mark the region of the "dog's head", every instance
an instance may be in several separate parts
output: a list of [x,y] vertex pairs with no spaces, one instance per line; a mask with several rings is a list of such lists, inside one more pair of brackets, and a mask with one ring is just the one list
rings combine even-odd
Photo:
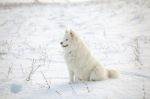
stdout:
[[65,49],[70,48],[68,49],[73,48],[72,46],[76,47],[75,46],[74,42],[77,42],[75,41],[76,37],[76,34],[71,30],[67,31],[69,30],[66,30],[65,35],[63,41],[60,42],[61,46]]

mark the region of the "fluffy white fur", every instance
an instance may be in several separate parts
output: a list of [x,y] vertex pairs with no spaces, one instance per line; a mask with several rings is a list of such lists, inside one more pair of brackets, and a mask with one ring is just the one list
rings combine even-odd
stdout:
[[70,82],[88,81],[97,81],[104,80],[110,78],[118,78],[119,74],[117,71],[113,70],[109,70],[104,68],[95,58],[92,54],[91,52],[83,41],[79,36],[78,34],[70,30],[71,31],[66,31],[64,38],[65,39],[61,42],[61,46],[63,47],[65,55],[65,60],[67,64],[69,72],[70,78]]

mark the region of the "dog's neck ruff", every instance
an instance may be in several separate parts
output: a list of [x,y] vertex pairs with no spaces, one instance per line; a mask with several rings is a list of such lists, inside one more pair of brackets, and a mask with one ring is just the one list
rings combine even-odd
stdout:
[[71,54],[72,52],[73,51],[69,51],[68,54]]

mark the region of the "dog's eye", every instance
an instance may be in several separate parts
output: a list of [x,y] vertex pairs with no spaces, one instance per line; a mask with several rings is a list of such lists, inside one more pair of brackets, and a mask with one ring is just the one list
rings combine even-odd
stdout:
[[68,41],[68,39],[65,40]]

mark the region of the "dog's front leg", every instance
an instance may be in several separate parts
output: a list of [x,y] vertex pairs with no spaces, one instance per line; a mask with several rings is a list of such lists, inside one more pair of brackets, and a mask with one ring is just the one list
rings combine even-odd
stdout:
[[79,79],[76,75],[75,78],[74,82],[77,82],[75,83],[79,82]]
[[74,72],[73,71],[69,71],[70,81],[70,83],[73,83],[74,81]]

